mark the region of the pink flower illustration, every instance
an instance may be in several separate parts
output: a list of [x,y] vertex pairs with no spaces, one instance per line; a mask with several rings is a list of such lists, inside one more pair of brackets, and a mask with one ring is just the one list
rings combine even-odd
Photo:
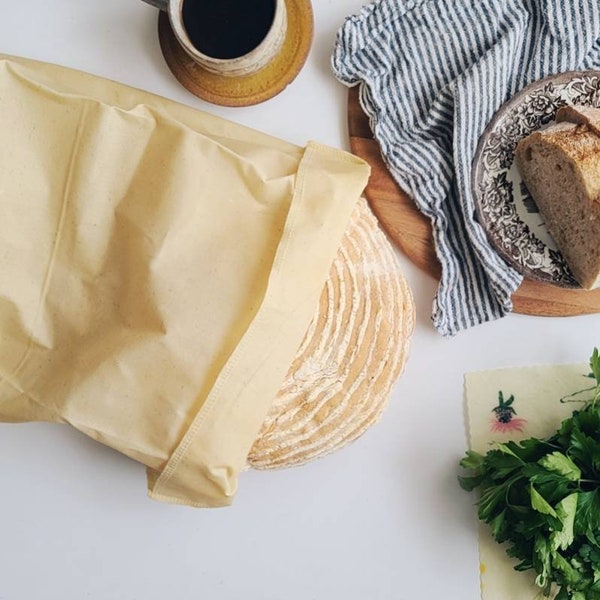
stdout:
[[498,405],[492,409],[493,416],[490,427],[492,432],[506,433],[511,432],[522,432],[528,420],[516,416],[517,413],[513,407],[514,399],[514,394],[505,400],[502,391],[499,391],[498,398]]
[[526,419],[516,417],[518,418],[511,418],[511,420],[507,422],[502,422],[497,420],[497,418],[492,418],[490,428],[492,432],[497,433],[507,433],[516,431],[521,432],[523,431],[526,423]]

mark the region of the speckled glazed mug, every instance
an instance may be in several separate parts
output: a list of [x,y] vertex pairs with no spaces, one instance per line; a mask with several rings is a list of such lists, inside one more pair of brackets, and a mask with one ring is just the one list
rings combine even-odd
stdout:
[[[220,75],[234,77],[252,74],[267,65],[278,53],[284,43],[287,26],[287,17],[285,0],[254,0],[256,6],[268,7],[267,18],[257,29],[255,14],[234,14],[238,11],[252,11],[251,2],[243,1],[229,2],[229,9],[223,0],[143,0],[168,13],[172,30],[179,43],[192,60],[207,70]],[[231,52],[214,52],[208,49],[210,38],[213,47],[229,48],[235,52],[236,45],[240,46],[240,38],[252,39],[252,35],[257,36],[257,44],[244,50],[238,55],[230,56]],[[235,28],[228,29],[232,22],[237,24]],[[205,27],[196,29],[195,24]],[[254,26],[254,31],[247,31]],[[227,15],[225,9],[231,11]],[[211,28],[209,22],[215,25]]]

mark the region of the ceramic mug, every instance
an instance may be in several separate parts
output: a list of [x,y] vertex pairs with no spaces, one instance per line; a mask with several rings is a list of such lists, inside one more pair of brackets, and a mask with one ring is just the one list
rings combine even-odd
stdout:
[[175,36],[182,47],[192,60],[210,72],[232,77],[252,74],[265,66],[278,54],[284,42],[287,26],[286,0],[145,0],[144,1],[168,13],[170,23]]

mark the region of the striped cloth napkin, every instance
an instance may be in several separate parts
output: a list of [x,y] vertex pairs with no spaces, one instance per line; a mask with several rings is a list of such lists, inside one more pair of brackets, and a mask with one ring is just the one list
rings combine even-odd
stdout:
[[471,165],[479,138],[491,117],[506,100],[526,85],[545,76],[574,69],[600,68],[600,0],[377,0],[347,20],[339,32],[332,60],[335,76],[347,86],[361,84],[360,99],[389,170],[400,185],[432,221],[436,251],[443,270],[433,309],[433,325],[446,337],[474,325],[501,317],[512,310],[511,296],[523,279],[496,254],[474,216],[475,206],[470,184]]

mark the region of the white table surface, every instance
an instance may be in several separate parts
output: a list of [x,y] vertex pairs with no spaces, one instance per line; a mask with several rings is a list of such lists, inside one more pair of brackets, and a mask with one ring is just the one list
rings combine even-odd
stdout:
[[[226,509],[198,510],[149,501],[143,467],[63,426],[40,424],[0,425],[0,600],[338,600],[476,600],[479,596],[476,521],[472,498],[456,484],[457,464],[465,448],[462,384],[465,371],[506,366],[585,361],[594,345],[600,344],[600,316],[547,318],[513,315],[444,339],[432,328],[429,315],[436,282],[399,256],[417,303],[417,321],[410,357],[381,422],[352,445],[315,463],[291,470],[243,473],[234,506]],[[315,37],[308,61],[297,79],[280,95],[262,105],[246,108],[220,108],[193,97],[176,82],[162,59],[156,32],[157,11],[138,0],[1,0],[0,51],[62,64],[140,87],[301,144],[311,139],[347,149],[346,91],[331,75],[329,61],[335,34],[345,17],[361,8],[360,0],[314,0]]]

